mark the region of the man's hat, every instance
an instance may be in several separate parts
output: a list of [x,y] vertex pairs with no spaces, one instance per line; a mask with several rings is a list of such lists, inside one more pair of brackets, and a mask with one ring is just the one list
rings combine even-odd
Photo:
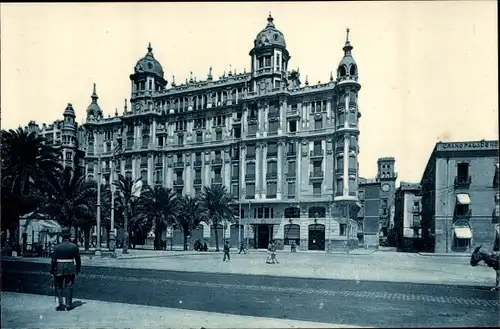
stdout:
[[71,235],[70,229],[66,227],[63,227],[61,230],[61,236],[64,237],[70,237]]

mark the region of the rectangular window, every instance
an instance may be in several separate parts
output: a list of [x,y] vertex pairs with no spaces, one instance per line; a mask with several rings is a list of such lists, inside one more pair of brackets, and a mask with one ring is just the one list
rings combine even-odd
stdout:
[[216,139],[217,141],[221,141],[222,139],[222,131],[217,131],[216,134]]
[[201,188],[197,187],[195,189],[195,197],[200,197],[201,195]]
[[295,120],[293,120],[289,122],[289,132],[296,132],[297,130],[297,124]]
[[313,195],[321,195],[321,190],[322,184],[320,183],[313,183]]
[[248,135],[255,136],[253,135],[257,135],[256,134],[258,126],[257,124],[249,124],[248,127]]
[[340,230],[339,235],[342,236],[346,236],[346,231],[347,233],[346,227],[347,229],[347,224],[340,224],[339,227]]
[[270,173],[277,174],[277,162],[275,161],[270,161],[269,163],[268,161],[267,168],[267,173]]
[[277,120],[275,121],[270,121],[269,124],[269,132],[274,133],[276,133],[278,131],[279,125],[279,121]]
[[253,183],[247,183],[246,186],[246,198],[249,199],[254,199],[255,197],[255,184]]
[[336,189],[335,194],[338,195],[343,195],[343,179],[338,179],[336,182]]
[[231,187],[231,193],[235,198],[239,198],[239,189],[238,184],[232,184]]
[[183,136],[178,136],[178,145],[183,145],[184,144],[184,140]]
[[277,143],[269,143],[267,146],[267,155],[270,156],[276,156],[277,154]]
[[267,185],[267,197],[270,198],[275,198],[277,193],[277,183],[275,182],[268,182]]
[[256,153],[256,150],[255,145],[247,145],[247,149],[246,152],[247,158],[254,158]]
[[295,161],[292,161],[288,162],[288,169],[287,167],[288,171],[288,174],[295,174],[296,172],[296,165]]
[[460,181],[465,181],[468,179],[469,173],[469,164],[467,163],[461,163],[457,164],[457,176],[459,180]]
[[141,171],[141,180],[145,183],[147,183],[147,176],[148,172],[146,171]]
[[251,175],[255,175],[255,163],[247,163],[246,172],[246,174]]
[[197,143],[202,143],[203,141],[203,133],[201,132],[197,132],[197,134],[196,139]]
[[336,160],[336,169],[339,170],[339,171],[344,169],[344,159],[340,157],[337,157]]
[[357,164],[356,157],[354,156],[349,156],[349,169],[357,169]]
[[355,178],[351,178],[350,176],[349,181],[349,195],[351,196],[355,196],[357,188]]
[[322,123],[323,123],[322,119],[319,119],[315,120],[315,129],[322,129],[323,127]]
[[202,170],[198,169],[196,170],[195,171],[195,178],[196,180],[200,180],[202,179],[201,175],[201,171]]
[[288,185],[288,198],[294,198],[295,196],[295,188],[296,190],[295,183],[293,182],[289,182]]
[[235,177],[239,177],[239,166],[238,164],[234,164],[232,167],[232,176]]
[[290,155],[295,155],[296,153],[296,147],[297,149],[295,142],[289,142],[287,147],[288,147],[287,151],[287,155],[292,156]]

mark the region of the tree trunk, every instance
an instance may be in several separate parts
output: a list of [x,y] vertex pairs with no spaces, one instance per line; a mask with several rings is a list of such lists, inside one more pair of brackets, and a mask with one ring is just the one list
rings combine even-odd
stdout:
[[161,242],[161,238],[162,232],[158,229],[155,228],[155,236],[154,249],[157,250],[162,250]]
[[184,236],[184,251],[187,251],[188,249],[188,236],[189,232],[187,230],[183,230]]
[[218,226],[216,225],[214,225],[215,235],[216,248],[216,252],[219,252],[219,248],[218,233]]
[[123,245],[122,252],[123,254],[127,254],[128,253],[129,239],[128,220],[128,212],[129,204],[127,201],[127,205],[126,208],[124,212],[124,228],[123,226],[124,232]]
[[90,248],[90,228],[84,230],[84,241],[85,249],[87,252]]
[[79,239],[79,229],[77,225],[75,224],[74,228],[75,230],[75,243],[78,247],[79,245],[78,246]]

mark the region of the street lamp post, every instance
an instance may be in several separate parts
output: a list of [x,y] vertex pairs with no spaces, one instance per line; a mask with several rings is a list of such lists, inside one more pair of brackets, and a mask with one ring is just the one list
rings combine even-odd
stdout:
[[114,227],[114,204],[115,198],[114,175],[115,167],[116,163],[115,158],[117,153],[119,149],[118,148],[119,146],[117,142],[115,142],[115,146],[113,152],[112,160],[110,181],[111,195],[111,207],[110,222],[109,247],[109,251],[113,253],[115,252],[116,244],[116,239]]
[[346,217],[347,223],[346,227],[347,231],[347,236],[346,251],[348,255],[350,251],[350,246],[349,242],[350,238],[350,223],[349,210],[349,206],[347,203],[345,206]]
[[96,227],[96,244],[97,242],[95,254],[96,256],[100,256],[101,254],[101,226],[100,228],[101,222],[101,217],[100,219],[101,211],[101,189],[102,173],[101,154],[101,150],[99,146],[98,153],[98,170],[97,193],[97,204]]

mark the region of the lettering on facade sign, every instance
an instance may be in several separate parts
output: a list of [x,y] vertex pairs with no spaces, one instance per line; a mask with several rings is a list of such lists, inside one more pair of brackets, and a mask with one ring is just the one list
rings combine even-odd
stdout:
[[464,142],[446,143],[438,144],[438,149],[447,150],[451,150],[456,149],[460,150],[471,149],[498,149],[499,147],[499,142],[497,141],[478,141],[474,142]]

